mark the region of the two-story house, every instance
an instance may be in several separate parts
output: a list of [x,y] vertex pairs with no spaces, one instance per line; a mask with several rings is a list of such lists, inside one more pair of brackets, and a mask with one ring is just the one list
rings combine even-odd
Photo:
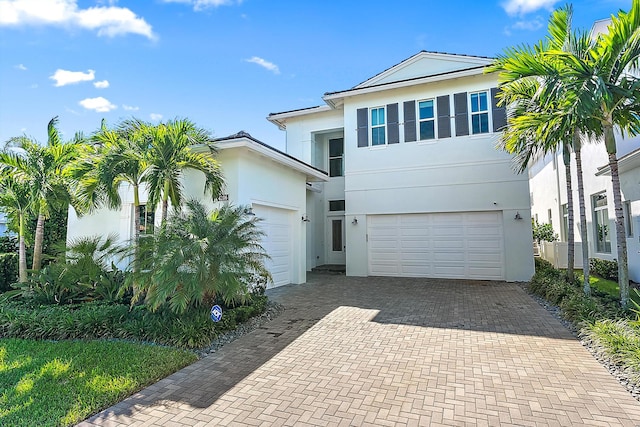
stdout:
[[[286,150],[281,152],[243,132],[215,140],[226,183],[225,194],[217,201],[202,199],[212,207],[227,202],[249,206],[261,222],[265,235],[262,243],[272,258],[267,263],[275,279],[269,286],[306,282],[306,272],[322,264],[345,264],[347,276],[395,276],[526,281],[534,272],[528,176],[513,174],[509,156],[495,148],[500,129],[506,124],[505,110],[496,105],[496,76],[483,73],[491,58],[427,52],[421,52],[348,90],[325,93],[323,106],[271,114],[267,119],[286,132]],[[104,209],[79,219],[70,211],[68,237],[115,232],[125,241],[133,236],[133,200],[130,188],[122,187],[123,206],[117,212]],[[203,198],[204,178],[196,172],[186,173],[184,187],[188,197]],[[153,207],[144,206],[141,221],[142,233],[153,230]]]
[[509,280],[528,280],[533,273],[528,177],[512,173],[510,156],[495,149],[499,131],[506,123],[505,109],[496,105],[496,76],[483,71],[490,58],[423,51],[347,90],[326,93],[323,98],[327,105],[271,114],[267,118],[285,132],[287,153],[329,173],[329,181],[310,185],[307,194],[307,223],[306,255],[307,269],[322,264],[346,264],[347,275],[364,276],[370,275]]

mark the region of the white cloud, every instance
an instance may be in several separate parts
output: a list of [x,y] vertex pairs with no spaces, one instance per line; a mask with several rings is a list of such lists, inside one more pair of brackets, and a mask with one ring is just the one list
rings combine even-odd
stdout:
[[501,4],[506,13],[511,16],[522,15],[542,9],[552,10],[554,6],[559,0],[507,0]]
[[181,3],[191,5],[193,5],[193,9],[196,11],[200,11],[211,7],[228,6],[242,3],[242,0],[162,0],[166,3]]
[[35,89],[38,88],[38,84],[35,84],[35,83],[30,86],[31,89]]
[[97,81],[93,83],[96,88],[101,89],[108,88],[110,84],[109,83],[107,80],[102,80],[104,81]]
[[524,20],[515,22],[512,26],[513,29],[534,31],[539,29],[543,27],[543,21],[539,16],[534,19],[530,20]]
[[139,109],[139,107],[137,106],[131,106],[124,104],[123,103],[122,108],[126,111],[138,111]]
[[95,79],[95,74],[94,70],[88,70],[86,73],[81,71],[70,71],[61,69],[57,69],[55,73],[51,76],[49,78],[56,81],[55,86],[58,87],[73,84],[79,83],[85,81],[91,81]]
[[96,111],[97,112],[108,112],[117,108],[117,106],[113,104],[105,98],[101,97],[94,98],[87,98],[83,100],[79,101],[79,105],[87,109]]
[[78,8],[77,0],[0,0],[0,26],[51,25],[66,27],[77,27],[97,31],[97,35],[112,37],[129,33],[142,35],[150,39],[155,38],[151,26],[143,18],[139,17],[129,9],[112,5],[91,7],[83,9]]
[[15,66],[15,68],[22,71],[26,71],[27,69],[27,67],[23,64],[19,64]]
[[280,72],[279,67],[275,64],[264,59],[256,56],[255,56],[251,58],[244,61],[251,63],[254,63],[268,70],[273,72],[275,74],[280,74]]
[[155,113],[151,113],[149,116],[151,120],[156,121],[160,121],[163,117],[163,115],[161,114]]

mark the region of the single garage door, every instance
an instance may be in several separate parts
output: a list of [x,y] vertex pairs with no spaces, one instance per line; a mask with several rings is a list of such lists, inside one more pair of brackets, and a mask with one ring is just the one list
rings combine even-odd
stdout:
[[404,214],[400,215],[376,215],[368,216],[368,248],[369,274],[376,276],[391,276],[504,280],[504,250],[502,220],[502,212],[466,212],[460,213]]
[[285,285],[291,283],[292,261],[292,243],[291,212],[289,210],[254,204],[253,211],[257,217],[263,220],[258,224],[265,234],[261,243],[271,258],[266,261],[266,267],[271,273],[274,282],[267,284],[269,288]]

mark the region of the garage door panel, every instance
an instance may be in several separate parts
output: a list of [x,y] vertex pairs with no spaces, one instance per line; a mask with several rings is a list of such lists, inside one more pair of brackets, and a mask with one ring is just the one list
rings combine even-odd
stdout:
[[265,260],[265,264],[272,276],[272,282],[267,287],[273,287],[285,285],[291,283],[291,277],[293,265],[292,248],[292,216],[291,211],[285,209],[253,204],[253,210],[257,218],[261,220],[258,225],[264,233],[261,244],[269,255],[270,259]]
[[404,215],[374,215],[368,217],[368,228],[369,274],[396,276],[486,279],[504,279],[504,249],[501,212],[468,212],[463,213],[408,214]]

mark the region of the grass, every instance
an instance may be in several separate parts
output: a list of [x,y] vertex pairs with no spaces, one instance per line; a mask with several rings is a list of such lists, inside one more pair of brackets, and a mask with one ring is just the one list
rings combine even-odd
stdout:
[[190,352],[164,347],[116,341],[39,341],[9,338],[0,340],[0,425],[15,426],[44,426],[73,425],[94,413],[118,402],[127,396],[195,361],[197,356]]
[[[599,290],[599,291],[607,294],[616,299],[619,299],[620,295],[620,289],[618,283],[614,281],[606,279],[590,274],[589,278],[589,282],[592,288]],[[636,303],[640,304],[640,296],[632,290],[630,292],[630,298],[636,302]],[[576,277],[582,285],[584,279],[584,274],[576,272]]]

